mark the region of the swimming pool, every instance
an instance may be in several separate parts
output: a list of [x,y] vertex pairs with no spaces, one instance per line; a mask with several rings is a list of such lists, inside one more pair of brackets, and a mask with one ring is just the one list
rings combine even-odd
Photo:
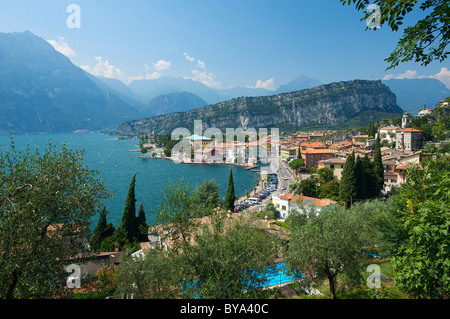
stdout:
[[[265,288],[277,285],[285,284],[305,277],[302,273],[297,276],[288,274],[287,263],[281,262],[266,266],[266,273],[259,278],[264,277],[266,278],[255,288]],[[194,299],[201,299],[201,295],[199,295],[199,290],[201,290],[199,286],[200,282],[197,280],[192,281],[183,283],[184,291]],[[243,290],[245,293],[246,289]],[[249,271],[254,271],[253,269]]]
[[288,274],[287,265],[283,262],[279,262],[267,267],[268,271],[266,282],[261,286],[263,288],[287,283],[304,277],[303,273],[298,276],[290,275]]

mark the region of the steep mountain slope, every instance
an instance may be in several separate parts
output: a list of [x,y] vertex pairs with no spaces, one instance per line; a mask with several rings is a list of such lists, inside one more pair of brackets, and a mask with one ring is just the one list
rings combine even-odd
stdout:
[[69,59],[54,49],[47,41],[27,31],[22,33],[0,33],[0,134],[8,134],[12,131],[19,133],[70,132],[77,130],[99,130],[116,126],[125,121],[141,117],[139,112],[108,91],[102,89],[92,81],[84,71],[72,64]]
[[112,132],[118,134],[130,134],[140,132],[170,133],[173,129],[180,127],[193,128],[194,120],[202,120],[204,128],[215,127],[220,129],[242,127],[247,128],[272,127],[280,124],[285,125],[303,126],[314,125],[336,125],[341,124],[365,112],[381,112],[387,115],[392,114],[398,115],[404,111],[396,103],[396,97],[388,88],[379,81],[354,80],[356,81],[340,82],[323,85],[314,88],[287,93],[268,96],[238,98],[185,112],[168,114],[125,123]]
[[160,95],[151,100],[140,112],[145,116],[153,116],[172,113],[175,112],[182,112],[201,107],[202,107],[208,104],[205,101],[196,95],[188,92],[182,92],[178,93],[173,93],[164,95]]

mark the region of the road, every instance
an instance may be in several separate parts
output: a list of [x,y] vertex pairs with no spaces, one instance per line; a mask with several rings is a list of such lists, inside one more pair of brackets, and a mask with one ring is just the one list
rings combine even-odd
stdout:
[[[277,191],[277,195],[284,194],[282,193],[287,193],[289,190],[289,184],[293,182],[295,179],[295,177],[289,166],[287,162],[282,159],[280,159],[280,167],[277,172],[279,181],[279,186]],[[287,177],[287,179],[284,178]]]

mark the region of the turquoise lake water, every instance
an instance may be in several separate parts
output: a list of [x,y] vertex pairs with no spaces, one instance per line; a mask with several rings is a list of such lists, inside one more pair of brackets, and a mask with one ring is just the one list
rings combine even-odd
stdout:
[[[208,179],[214,179],[220,188],[220,196],[224,198],[227,186],[230,168],[232,169],[235,186],[236,196],[242,196],[254,187],[258,178],[258,174],[241,167],[217,164],[213,165],[199,164],[178,164],[165,159],[141,159],[137,158],[141,153],[128,151],[139,149],[137,140],[118,140],[118,137],[102,134],[80,134],[30,135],[14,135],[16,148],[26,147],[28,144],[33,151],[36,146],[43,150],[50,140],[58,147],[64,142],[72,149],[85,149],[84,163],[92,170],[98,171],[110,190],[116,192],[113,198],[105,202],[106,209],[110,212],[107,216],[107,221],[112,223],[117,227],[120,223],[129,186],[133,177],[136,172],[136,211],[142,202],[146,213],[147,222],[150,223],[154,220],[152,211],[156,211],[160,204],[161,193],[169,180],[176,182],[181,176],[193,187]],[[1,150],[10,145],[10,136],[0,136]],[[97,215],[92,221],[94,228],[98,219]]]

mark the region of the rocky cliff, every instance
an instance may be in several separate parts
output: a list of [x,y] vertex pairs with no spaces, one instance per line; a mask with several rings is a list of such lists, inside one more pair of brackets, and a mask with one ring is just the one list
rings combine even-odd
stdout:
[[217,127],[221,129],[242,127],[247,128],[273,127],[280,124],[287,124],[301,127],[315,124],[322,125],[339,125],[368,110],[393,114],[402,113],[402,109],[396,104],[396,96],[380,81],[354,80],[355,81],[338,82],[319,86],[314,88],[269,96],[253,97],[242,97],[192,110],[153,117],[125,123],[112,132],[116,134],[157,133],[170,133],[174,128],[183,127],[193,130],[194,120],[202,120],[204,129],[211,127]]

